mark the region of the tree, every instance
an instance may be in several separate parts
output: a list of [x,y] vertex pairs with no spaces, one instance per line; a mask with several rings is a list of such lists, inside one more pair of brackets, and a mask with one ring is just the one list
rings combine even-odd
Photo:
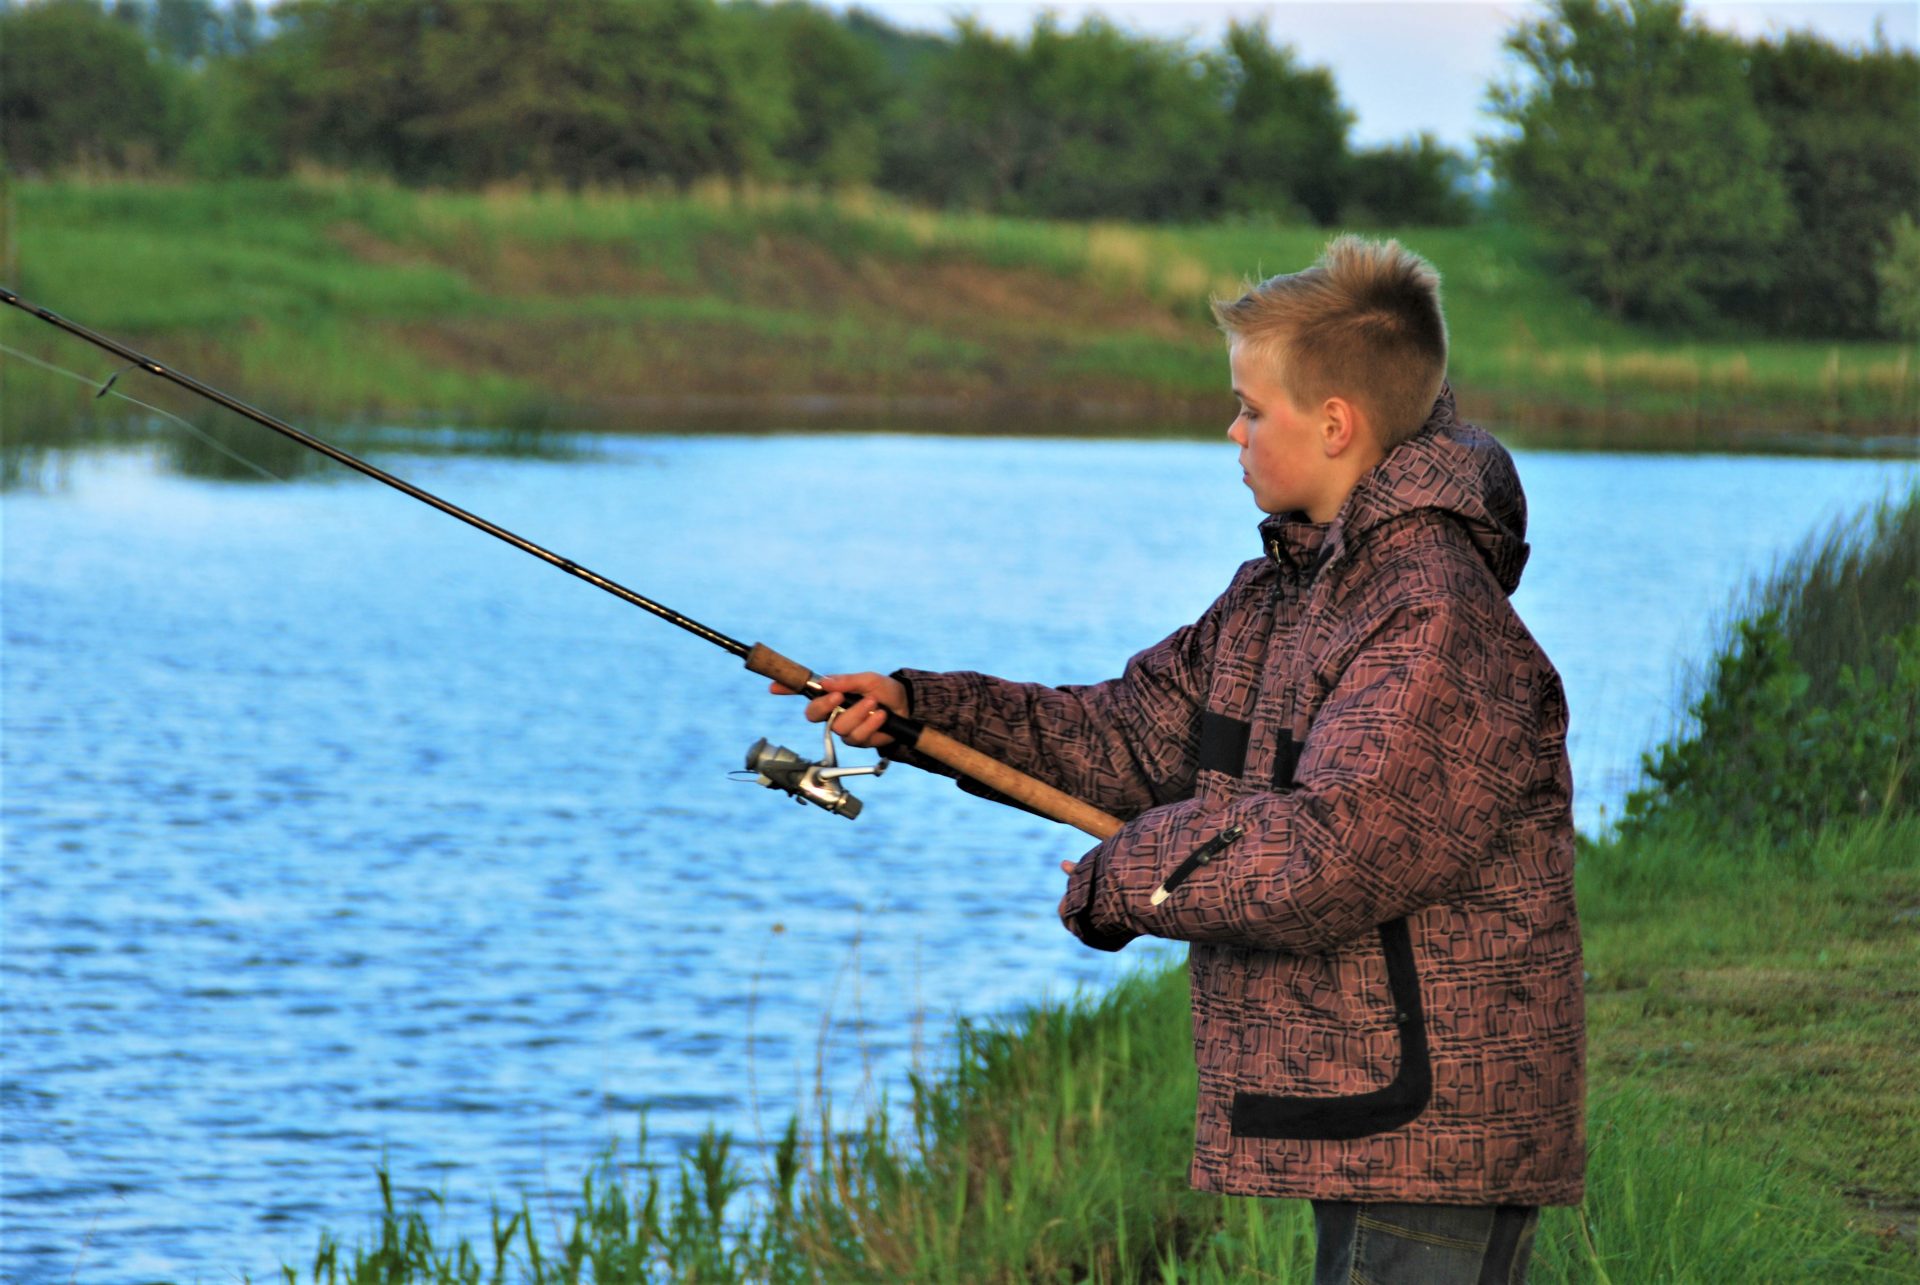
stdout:
[[1548,235],[1574,284],[1614,314],[1661,322],[1698,323],[1711,317],[1717,300],[1771,284],[1790,216],[1784,186],[1769,165],[1769,133],[1743,81],[1739,46],[1687,22],[1680,0],[1555,0],[1548,18],[1522,23],[1504,42],[1528,75],[1521,84],[1494,87],[1492,109],[1517,132],[1488,144],[1497,168],[1531,222]]
[[1159,219],[1195,218],[1211,211],[1226,128],[1216,88],[1218,71],[1215,61],[1179,45],[1130,35],[1095,17],[1068,31],[1044,16],[1024,42],[1002,38],[967,20],[959,25],[952,54],[937,64],[921,106],[925,124],[916,137],[924,195],[945,203],[1056,217]]
[[1028,158],[1021,207],[1033,213],[1072,218],[1193,219],[1209,212],[1213,176],[1217,173],[1227,132],[1215,91],[1218,73],[1214,61],[1177,44],[1129,35],[1101,17],[1089,18],[1069,32],[1045,16],[1036,23],[1025,53],[1027,101],[1034,118],[1027,135],[1035,148]]
[[1404,143],[1359,151],[1349,160],[1344,219],[1379,224],[1442,226],[1462,225],[1471,219],[1474,209],[1465,189],[1470,167],[1465,157],[1441,145],[1430,133],[1422,133],[1418,138]]
[[290,131],[294,147],[319,159],[378,167],[409,181],[480,182],[519,177],[570,184],[661,178],[684,182],[707,174],[767,174],[790,109],[771,53],[755,40],[748,15],[702,0],[493,0],[481,5],[442,0],[304,0],[283,11],[298,87]]
[[1354,117],[1341,103],[1331,74],[1326,68],[1301,68],[1291,47],[1274,45],[1264,24],[1233,24],[1229,26],[1224,70],[1229,124],[1222,178],[1224,204],[1235,211],[1291,214],[1301,210],[1323,227],[1337,219],[1347,199],[1348,135]]
[[254,42],[250,27],[234,27],[224,55],[209,59],[196,77],[198,116],[179,150],[182,165],[202,177],[279,176],[287,172],[296,156],[295,119],[307,111],[307,96],[312,69],[306,51],[288,39]]
[[1767,289],[1748,293],[1732,305],[1739,314],[1781,334],[1860,337],[1880,330],[1875,262],[1887,251],[1891,228],[1900,214],[1920,210],[1920,55],[1883,46],[1851,54],[1806,33],[1748,46],[1749,84],[1757,107],[1771,133],[1770,161],[1783,178],[1792,211],[1791,253],[1781,256],[1776,277]]
[[179,137],[178,73],[160,63],[137,29],[113,18],[94,0],[53,0],[49,3],[0,10],[0,147],[8,167],[28,174],[83,162],[127,170],[151,168],[170,158]]
[[787,103],[767,76],[771,59],[757,55],[744,25],[706,0],[605,3],[600,0],[492,0],[484,5],[453,5],[448,23],[423,33],[420,54],[429,107],[411,126],[423,137],[441,141],[470,179],[520,177],[577,184],[640,177],[661,177],[683,182],[709,174],[766,173],[775,139],[784,129]]
[[801,0],[785,0],[764,12],[754,24],[760,41],[777,52],[776,66],[786,82],[788,126],[774,146],[775,154],[790,176],[838,184],[871,182],[879,172],[881,123],[893,92],[886,61],[879,46],[827,12]]
[[327,164],[378,171],[407,181],[448,181],[456,177],[456,166],[439,139],[425,137],[416,124],[433,106],[421,70],[423,33],[451,21],[451,0],[292,0],[276,9],[277,34],[262,52],[272,74],[248,78],[267,92],[284,92],[285,114],[284,153]]
[[1901,213],[1893,222],[1888,232],[1888,247],[1874,266],[1879,286],[1879,320],[1887,333],[1906,339],[1920,339],[1920,226],[1911,214]]
[[149,30],[151,41],[164,55],[178,62],[190,63],[206,55],[218,44],[222,20],[211,0],[153,0]]
[[958,22],[951,52],[937,63],[917,101],[919,118],[912,129],[915,144],[889,166],[909,179],[909,192],[942,204],[974,208],[1009,209],[1017,204],[1035,142],[1031,135],[1037,124],[1029,102],[1024,52],[1017,42],[999,37],[969,18]]

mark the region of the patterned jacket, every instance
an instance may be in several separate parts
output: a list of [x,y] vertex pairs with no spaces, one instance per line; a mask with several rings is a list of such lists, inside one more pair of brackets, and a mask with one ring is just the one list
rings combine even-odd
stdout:
[[1426,426],[1364,477],[1326,527],[1285,515],[1261,523],[1266,555],[1245,564],[1200,620],[1133,657],[1117,680],[1055,689],[964,673],[904,672],[914,717],[1128,820],[1078,864],[1059,909],[1064,923],[1089,945],[1113,951],[1140,934],[1188,941],[1199,1098],[1192,1185],[1229,1194],[1481,1205],[1579,1203],[1584,1179],[1584,1027],[1564,695],[1556,672],[1508,603],[1526,559],[1524,498],[1508,454],[1488,434],[1456,420],[1445,390]]

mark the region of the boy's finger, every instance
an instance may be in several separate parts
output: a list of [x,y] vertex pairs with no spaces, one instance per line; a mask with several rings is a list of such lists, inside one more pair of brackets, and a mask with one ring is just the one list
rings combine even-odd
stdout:
[[842,738],[847,744],[860,748],[875,748],[892,742],[892,738],[883,732],[887,710],[883,707],[877,707],[870,716],[851,726],[843,722],[836,725],[844,729]]
[[869,695],[854,702],[844,710],[834,726],[844,734],[852,733],[869,734],[884,723],[885,709]]

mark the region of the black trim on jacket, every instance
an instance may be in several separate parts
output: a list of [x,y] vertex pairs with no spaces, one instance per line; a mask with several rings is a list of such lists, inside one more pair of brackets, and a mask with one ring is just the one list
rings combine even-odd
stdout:
[[1392,1081],[1383,1088],[1360,1094],[1333,1096],[1290,1096],[1235,1092],[1231,1110],[1231,1131],[1234,1136],[1255,1138],[1347,1140],[1388,1131],[1408,1124],[1424,1111],[1432,1096],[1432,1072],[1417,973],[1407,921],[1404,917],[1378,926],[1387,968],[1389,991],[1400,1041],[1400,1065]]

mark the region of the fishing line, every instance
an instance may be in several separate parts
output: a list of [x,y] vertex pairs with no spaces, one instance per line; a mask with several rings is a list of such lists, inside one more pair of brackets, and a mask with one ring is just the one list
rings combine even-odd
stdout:
[[52,373],[62,375],[95,390],[95,399],[109,395],[144,409],[178,426],[234,461],[251,469],[267,480],[285,482],[290,480],[273,472],[222,443],[178,415],[116,389],[114,385],[122,374],[139,366],[131,364],[116,372],[103,384],[85,375],[69,370],[0,343],[0,352]]

